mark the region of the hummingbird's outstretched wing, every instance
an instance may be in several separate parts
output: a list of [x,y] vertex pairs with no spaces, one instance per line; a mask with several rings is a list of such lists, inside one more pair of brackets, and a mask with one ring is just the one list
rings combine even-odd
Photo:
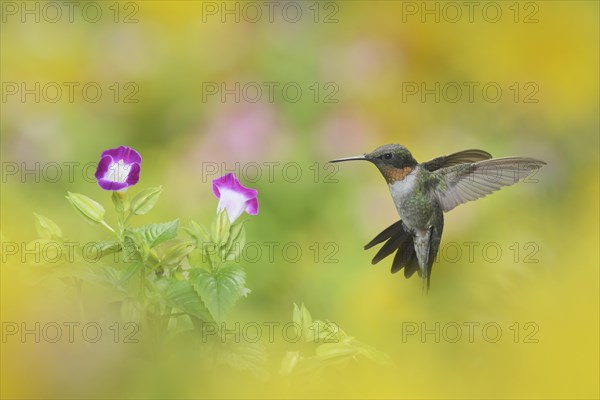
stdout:
[[482,150],[474,149],[470,149],[461,151],[451,154],[435,158],[422,164],[425,169],[432,172],[444,168],[456,165],[481,161],[491,159],[492,155]]
[[526,177],[547,163],[532,158],[518,157],[506,157],[481,161],[473,163],[461,164],[437,170],[433,173],[440,179],[433,191],[443,210],[448,211],[463,203],[481,198],[505,186],[511,185]]

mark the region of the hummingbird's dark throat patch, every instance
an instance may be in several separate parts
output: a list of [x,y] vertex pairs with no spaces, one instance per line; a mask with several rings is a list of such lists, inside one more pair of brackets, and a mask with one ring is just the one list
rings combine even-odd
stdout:
[[382,171],[388,184],[392,184],[396,182],[404,179],[407,175],[411,173],[413,169],[411,167],[397,168],[390,166],[385,166]]

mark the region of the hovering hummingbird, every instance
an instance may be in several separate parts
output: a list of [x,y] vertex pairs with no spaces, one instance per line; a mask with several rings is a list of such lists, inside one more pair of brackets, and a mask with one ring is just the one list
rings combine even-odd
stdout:
[[424,291],[429,290],[432,265],[438,251],[444,223],[443,213],[448,211],[463,203],[481,198],[505,186],[511,185],[526,177],[547,163],[529,157],[509,157],[493,159],[489,153],[482,150],[471,149],[436,158],[423,163],[418,163],[406,147],[396,144],[389,144],[377,148],[373,152],[359,156],[336,159],[331,163],[355,160],[365,160],[375,164],[386,180],[396,207],[401,219],[384,230],[365,246],[365,250],[382,242],[386,241],[372,260],[373,265],[396,251],[390,272],[395,273],[404,268],[404,276],[409,279],[416,270],[422,279]]

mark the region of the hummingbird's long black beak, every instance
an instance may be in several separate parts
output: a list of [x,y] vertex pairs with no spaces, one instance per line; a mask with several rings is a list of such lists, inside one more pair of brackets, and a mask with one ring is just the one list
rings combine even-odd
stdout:
[[359,156],[356,156],[343,158],[335,159],[328,162],[333,163],[348,161],[359,160],[367,160],[365,156],[363,155]]

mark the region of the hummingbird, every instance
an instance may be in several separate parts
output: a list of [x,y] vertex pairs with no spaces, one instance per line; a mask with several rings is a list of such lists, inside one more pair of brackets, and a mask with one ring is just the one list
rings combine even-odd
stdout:
[[527,177],[547,163],[530,157],[507,157],[494,159],[490,153],[476,149],[465,150],[439,157],[423,163],[418,163],[407,148],[398,144],[387,144],[363,155],[332,160],[331,163],[359,160],[368,161],[374,164],[385,178],[400,219],[385,229],[363,247],[366,250],[380,243],[385,242],[372,260],[373,265],[395,252],[390,273],[395,273],[404,268],[404,275],[408,280],[416,271],[422,279],[423,292],[429,291],[433,262],[439,249],[444,223],[444,213],[463,203],[481,198],[505,186],[511,185]]

